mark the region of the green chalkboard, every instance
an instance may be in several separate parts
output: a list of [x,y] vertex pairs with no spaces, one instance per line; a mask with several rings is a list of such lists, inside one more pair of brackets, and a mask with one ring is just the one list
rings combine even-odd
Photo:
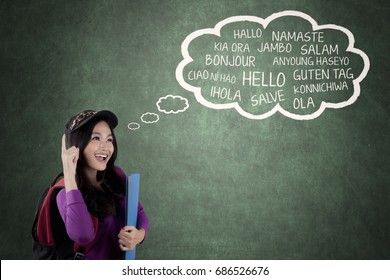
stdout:
[[0,197],[1,203],[0,255],[2,259],[28,259],[32,257],[30,231],[36,203],[41,192],[61,169],[60,148],[64,125],[70,116],[85,109],[112,110],[120,118],[116,133],[119,147],[118,165],[128,173],[140,173],[140,199],[150,219],[150,233],[145,243],[137,247],[137,259],[390,259],[390,132],[389,63],[387,53],[389,46],[388,1],[300,1],[296,0],[190,1],[38,1],[0,1],[0,74],[2,148]]

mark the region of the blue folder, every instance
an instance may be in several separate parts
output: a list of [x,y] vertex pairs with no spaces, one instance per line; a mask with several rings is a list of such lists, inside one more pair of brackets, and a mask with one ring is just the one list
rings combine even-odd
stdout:
[[[136,173],[127,176],[126,197],[126,225],[128,225],[136,227],[137,225],[138,208],[139,190],[139,186],[140,174]],[[136,249],[135,249],[125,252],[125,260],[135,260]]]

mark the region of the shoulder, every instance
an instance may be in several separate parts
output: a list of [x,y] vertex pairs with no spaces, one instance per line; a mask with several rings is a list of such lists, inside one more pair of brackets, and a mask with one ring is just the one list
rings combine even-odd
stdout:
[[125,176],[125,174],[123,170],[118,166],[115,165],[114,167],[114,171],[115,171],[117,175],[121,176]]
[[126,174],[125,173],[120,167],[116,166],[114,166],[114,170],[116,174],[120,177],[122,177],[126,178]]
[[123,185],[126,185],[126,175],[124,171],[119,167],[118,166],[114,166],[114,169],[115,173],[120,179]]

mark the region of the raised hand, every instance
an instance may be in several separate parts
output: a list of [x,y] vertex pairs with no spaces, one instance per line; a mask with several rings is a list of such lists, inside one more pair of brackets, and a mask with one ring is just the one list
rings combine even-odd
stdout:
[[61,156],[63,167],[65,186],[66,191],[69,191],[73,189],[78,189],[75,178],[77,165],[77,162],[79,158],[79,148],[73,146],[68,149],[66,148],[65,139],[65,133],[62,138],[62,143]]

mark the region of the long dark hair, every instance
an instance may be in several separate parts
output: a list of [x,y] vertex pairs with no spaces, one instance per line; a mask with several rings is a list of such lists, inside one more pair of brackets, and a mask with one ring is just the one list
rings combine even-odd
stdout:
[[112,134],[113,140],[114,151],[104,171],[97,171],[97,181],[102,182],[101,185],[102,189],[98,189],[90,183],[84,171],[86,165],[86,161],[83,155],[84,150],[90,141],[93,130],[97,123],[105,119],[95,118],[70,134],[70,146],[75,146],[79,148],[80,152],[80,156],[77,163],[76,174],[76,180],[78,187],[82,194],[90,213],[100,219],[102,219],[109,215],[116,215],[119,204],[118,197],[120,194],[124,194],[125,188],[121,179],[116,173],[114,164],[117,156],[118,150],[116,138],[113,129],[107,121]]

